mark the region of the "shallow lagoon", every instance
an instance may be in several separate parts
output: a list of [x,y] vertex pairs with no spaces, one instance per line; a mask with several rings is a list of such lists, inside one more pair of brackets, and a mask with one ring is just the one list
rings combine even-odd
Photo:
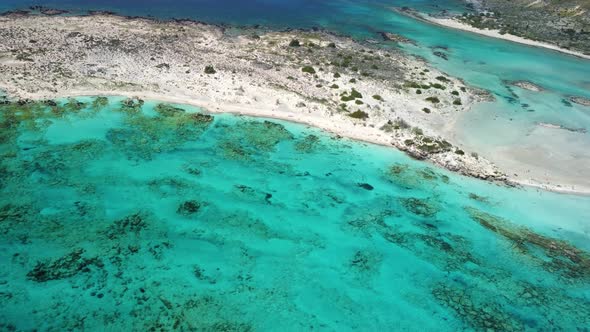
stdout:
[[408,329],[433,330],[482,329],[582,329],[590,325],[590,225],[590,198],[502,187],[450,173],[413,160],[395,150],[336,138],[303,125],[222,114],[205,115],[194,108],[110,99],[82,98],[60,101],[58,105],[2,106],[0,209],[0,328],[59,330],[69,329],[154,330],[275,330],[278,325],[287,330],[375,330]]

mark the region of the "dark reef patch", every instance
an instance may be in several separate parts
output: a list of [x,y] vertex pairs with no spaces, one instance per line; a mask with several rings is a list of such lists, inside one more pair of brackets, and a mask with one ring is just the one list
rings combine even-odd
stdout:
[[83,258],[84,249],[75,249],[70,253],[56,259],[42,262],[38,262],[35,266],[27,275],[28,278],[36,282],[46,282],[46,281],[63,279],[74,276],[79,273],[90,272],[92,267],[100,268],[104,267],[102,262],[98,257],[90,258]]

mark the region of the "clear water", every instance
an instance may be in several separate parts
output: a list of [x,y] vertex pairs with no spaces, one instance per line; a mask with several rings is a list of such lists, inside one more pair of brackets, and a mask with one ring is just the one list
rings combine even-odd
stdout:
[[[556,151],[561,151],[551,160],[545,161],[542,167],[549,167],[553,173],[572,178],[560,165],[574,164],[580,165],[575,174],[583,173],[590,165],[590,150],[586,149],[590,140],[590,107],[564,105],[563,100],[572,95],[590,98],[590,61],[551,51],[443,28],[415,20],[394,12],[389,8],[407,6],[423,12],[435,13],[445,10],[457,13],[467,11],[462,1],[406,0],[327,0],[321,1],[299,0],[216,1],[210,0],[177,0],[173,2],[161,0],[142,1],[136,0],[118,1],[104,0],[92,2],[69,0],[34,1],[0,0],[0,10],[24,8],[32,4],[38,4],[77,11],[92,9],[110,10],[127,15],[144,15],[160,18],[185,17],[208,22],[241,25],[259,24],[275,28],[306,28],[317,27],[352,36],[358,39],[380,41],[379,30],[398,33],[416,41],[417,45],[400,45],[407,52],[424,58],[436,67],[471,84],[491,91],[499,99],[490,105],[482,105],[472,112],[463,114],[453,130],[457,135],[456,140],[468,151],[474,151],[497,162],[505,169],[515,168],[510,162],[523,151],[533,151],[528,158],[519,160],[519,169],[535,169],[540,160]],[[509,87],[506,81],[528,80],[544,88],[544,92],[532,93]],[[537,130],[540,122],[580,130],[574,134],[566,130],[555,130],[531,136],[531,132]],[[381,42],[381,47],[399,47],[394,44]],[[447,59],[436,56],[435,52],[442,52]]]
[[181,110],[147,102],[141,107],[122,107],[122,98],[110,98],[106,104],[95,98],[62,101],[57,105],[0,106],[0,330],[191,330],[220,331],[281,330],[485,330],[583,330],[590,326],[590,198],[505,188],[450,173],[413,160],[395,150],[332,137],[316,129],[284,122],[221,114],[205,117],[197,109],[176,104]]

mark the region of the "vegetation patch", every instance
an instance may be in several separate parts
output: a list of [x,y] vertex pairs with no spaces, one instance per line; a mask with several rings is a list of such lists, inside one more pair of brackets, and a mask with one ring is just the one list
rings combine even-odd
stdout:
[[314,68],[310,66],[305,66],[302,68],[302,72],[311,74],[315,74],[316,72]]
[[215,74],[216,72],[216,71],[213,66],[209,65],[205,67],[204,72],[207,74]]
[[364,112],[360,110],[358,110],[354,112],[347,115],[349,116],[356,119],[360,119],[364,120],[368,118],[370,118],[369,117],[368,113]]

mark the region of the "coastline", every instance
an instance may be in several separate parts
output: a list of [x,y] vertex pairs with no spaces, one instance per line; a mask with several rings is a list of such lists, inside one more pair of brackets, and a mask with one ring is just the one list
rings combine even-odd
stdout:
[[[70,91],[52,96],[45,96],[27,95],[27,99],[34,100],[101,96],[110,97],[116,96],[130,98],[135,98],[168,103],[189,105],[200,108],[204,112],[214,114],[227,114],[280,120],[309,126],[322,130],[339,138],[344,138],[395,149],[403,153],[404,149],[395,145],[391,138],[379,131],[364,127],[348,126],[332,121],[328,118],[318,117],[291,112],[279,112],[267,109],[258,109],[246,107],[235,104],[219,104],[208,101],[187,96],[181,97],[148,92],[107,91],[99,90],[88,90],[86,91]],[[546,183],[530,179],[523,179],[507,176],[506,180],[502,181],[481,179],[488,182],[515,187],[521,187],[567,195],[590,196],[590,188],[570,188],[557,184]],[[434,160],[428,159],[424,160],[439,167],[448,168],[441,165]],[[462,175],[474,178],[472,174],[454,171]]]
[[[500,34],[499,30],[479,29],[459,21],[453,18],[440,18],[424,15],[420,15],[421,18],[426,21],[443,27],[465,31],[493,38],[500,39],[517,43],[551,50],[581,58],[590,60],[590,55],[584,54],[580,52],[564,49],[552,44],[532,40],[510,34]],[[412,15],[410,16],[414,17],[416,16]]]
[[[590,189],[565,189],[561,186],[508,176],[493,163],[471,151],[463,151],[443,129],[465,112],[469,112],[475,104],[490,99],[487,93],[464,85],[461,81],[428,66],[425,62],[395,51],[382,50],[359,44],[350,39],[321,32],[296,31],[282,32],[268,32],[259,36],[249,32],[239,36],[229,36],[219,27],[193,22],[163,22],[101,14],[89,16],[52,17],[40,16],[5,16],[0,18],[8,45],[0,48],[0,67],[6,74],[0,78],[0,85],[11,98],[37,100],[81,96],[122,96],[193,105],[213,113],[229,113],[279,119],[309,125],[343,137],[396,148],[417,159],[425,160],[459,174],[512,186],[523,184],[556,192],[590,195]],[[34,32],[36,52],[13,53],[6,50],[30,50],[33,36],[21,30]],[[53,25],[59,29],[38,34],[40,26]],[[202,73],[207,64],[216,69],[214,74]],[[433,88],[433,82],[446,85],[443,89]],[[294,47],[289,44],[300,39],[301,45]],[[301,68],[316,68],[309,74]],[[352,91],[361,94],[360,98],[351,96]],[[181,31],[187,39],[177,39]],[[333,63],[348,61],[346,66]],[[354,119],[353,112],[363,117]]]

